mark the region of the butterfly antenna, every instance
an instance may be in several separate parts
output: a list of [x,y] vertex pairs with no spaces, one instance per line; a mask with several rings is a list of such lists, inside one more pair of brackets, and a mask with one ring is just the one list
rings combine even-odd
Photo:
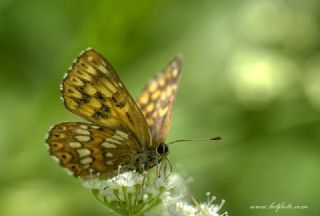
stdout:
[[215,140],[219,140],[224,139],[220,136],[216,136],[216,137],[207,138],[193,139],[183,139],[177,140],[167,143],[167,145],[169,145],[175,143],[182,142],[197,141],[206,141]]

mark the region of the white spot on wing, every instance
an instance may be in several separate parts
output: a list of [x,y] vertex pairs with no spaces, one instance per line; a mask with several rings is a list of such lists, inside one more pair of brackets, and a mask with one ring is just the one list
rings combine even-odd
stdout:
[[126,133],[119,130],[116,130],[116,134],[117,134],[124,138],[124,139],[128,139],[128,134],[126,134]]
[[81,148],[82,147],[81,143],[77,142],[70,142],[69,145],[71,148]]
[[84,157],[90,155],[90,153],[91,153],[89,149],[81,148],[83,149],[79,149],[77,150],[79,157]]
[[[44,145],[49,151],[50,147],[48,144],[49,143],[44,143]],[[46,139],[47,139],[47,138],[46,137]]]
[[63,78],[63,79],[67,79],[66,78],[68,75],[68,73],[64,73]]
[[86,48],[84,51],[89,51],[94,49],[91,47]]
[[89,157],[87,157],[83,159],[80,161],[80,163],[85,165],[89,164],[93,162],[93,159]]
[[101,144],[103,145],[102,146],[106,148],[116,148],[116,145],[111,143],[105,142]]
[[113,155],[111,152],[107,152],[105,155],[107,158],[110,157],[114,156]]
[[67,175],[73,176],[74,174],[72,171],[67,168],[64,168],[64,170],[69,174]]
[[111,142],[117,144],[121,144],[123,143],[119,141],[112,138],[106,138],[106,141]]
[[80,136],[75,136],[76,139],[81,142],[86,142],[90,140],[90,137],[89,136],[85,136],[79,135]]
[[125,140],[123,137],[115,134],[115,135],[112,136],[113,139],[116,139],[121,141]]
[[86,125],[80,125],[79,127],[86,130],[87,128],[88,130],[88,126]]
[[[46,141],[48,139],[50,134],[48,133],[46,133],[45,138]],[[51,130],[51,129],[50,128],[50,130]]]
[[79,54],[79,56],[83,55],[86,51],[90,50],[88,48],[84,50],[82,50]]
[[105,66],[99,65],[96,67],[103,73],[107,74],[110,72],[106,69],[108,68],[103,67]]
[[76,131],[76,133],[84,135],[90,135],[90,132],[88,130],[80,129],[82,128],[77,128]]
[[172,72],[172,76],[175,78],[176,78],[178,74],[178,70],[179,69],[175,68],[174,69]]
[[59,158],[55,156],[51,156],[51,157],[55,162],[60,163],[60,162]]

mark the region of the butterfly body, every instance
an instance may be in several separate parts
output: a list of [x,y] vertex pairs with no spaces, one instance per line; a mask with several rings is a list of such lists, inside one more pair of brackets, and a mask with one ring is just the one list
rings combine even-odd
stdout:
[[150,81],[136,101],[135,102],[109,62],[93,49],[88,49],[81,53],[67,73],[61,84],[61,94],[65,107],[75,114],[85,119],[89,122],[66,122],[55,125],[50,131],[46,141],[49,147],[49,152],[60,165],[67,169],[72,175],[87,178],[94,174],[108,178],[117,174],[121,165],[120,173],[131,169],[142,172],[151,168],[162,162],[168,155],[168,148],[164,143],[170,124],[170,119],[180,74],[181,61],[178,56],[167,66],[163,72]]
[[152,151],[141,151],[143,152],[138,152],[134,154],[133,154],[131,162],[128,166],[132,169],[130,170],[136,170],[139,172],[143,172],[141,171],[147,170],[155,166],[156,164],[162,162],[160,161],[162,160],[158,159],[158,155],[153,154],[156,152]]

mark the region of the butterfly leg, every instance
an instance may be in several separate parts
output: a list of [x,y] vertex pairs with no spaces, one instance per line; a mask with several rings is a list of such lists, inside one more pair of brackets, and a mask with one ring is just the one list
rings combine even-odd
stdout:
[[162,171],[164,175],[165,178],[166,174],[165,176],[165,170],[164,172],[165,168],[165,163],[163,160],[160,165],[159,175],[160,173],[160,176]]
[[122,165],[120,164],[118,167],[118,174],[117,172],[118,176],[121,172]]
[[143,178],[141,188],[141,198],[140,196],[141,200],[143,200],[144,188],[145,183],[146,181],[147,175],[147,171],[143,171]]
[[160,161],[156,160],[156,174],[159,179],[160,177],[160,171],[159,166],[159,162]]
[[169,159],[167,157],[166,159],[170,167],[169,176],[172,171],[173,170],[172,165]]
[[[172,166],[168,158],[166,157],[165,157],[163,162],[162,162],[160,166],[160,169],[159,174],[162,170],[163,172],[163,174],[164,178],[168,178],[170,175],[172,171]],[[167,170],[167,165],[169,166],[169,170]]]

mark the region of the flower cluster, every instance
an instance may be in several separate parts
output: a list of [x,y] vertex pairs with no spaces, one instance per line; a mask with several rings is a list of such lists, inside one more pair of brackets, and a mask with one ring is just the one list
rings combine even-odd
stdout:
[[190,215],[198,216],[205,214],[209,216],[219,216],[226,215],[225,213],[221,215],[218,212],[221,208],[224,202],[223,200],[220,205],[213,205],[214,197],[209,200],[209,194],[207,203],[196,204],[196,207],[188,204],[183,201],[188,192],[184,184],[184,180],[180,175],[173,173],[168,177],[153,177],[145,173],[141,174],[133,171],[134,172],[126,172],[109,179],[103,180],[92,178],[93,179],[83,181],[83,186],[89,189],[91,189],[94,195],[102,204],[106,206],[113,215],[175,215],[179,216]]
[[217,198],[213,196],[210,200],[210,193],[207,193],[208,200],[204,203],[198,203],[195,201],[196,206],[194,206],[182,201],[176,203],[176,212],[178,216],[199,216],[203,215],[212,216],[226,216],[229,214],[226,212],[222,213],[224,214],[219,214],[219,211],[222,207],[225,201],[223,199],[220,204],[216,205],[212,202]]

